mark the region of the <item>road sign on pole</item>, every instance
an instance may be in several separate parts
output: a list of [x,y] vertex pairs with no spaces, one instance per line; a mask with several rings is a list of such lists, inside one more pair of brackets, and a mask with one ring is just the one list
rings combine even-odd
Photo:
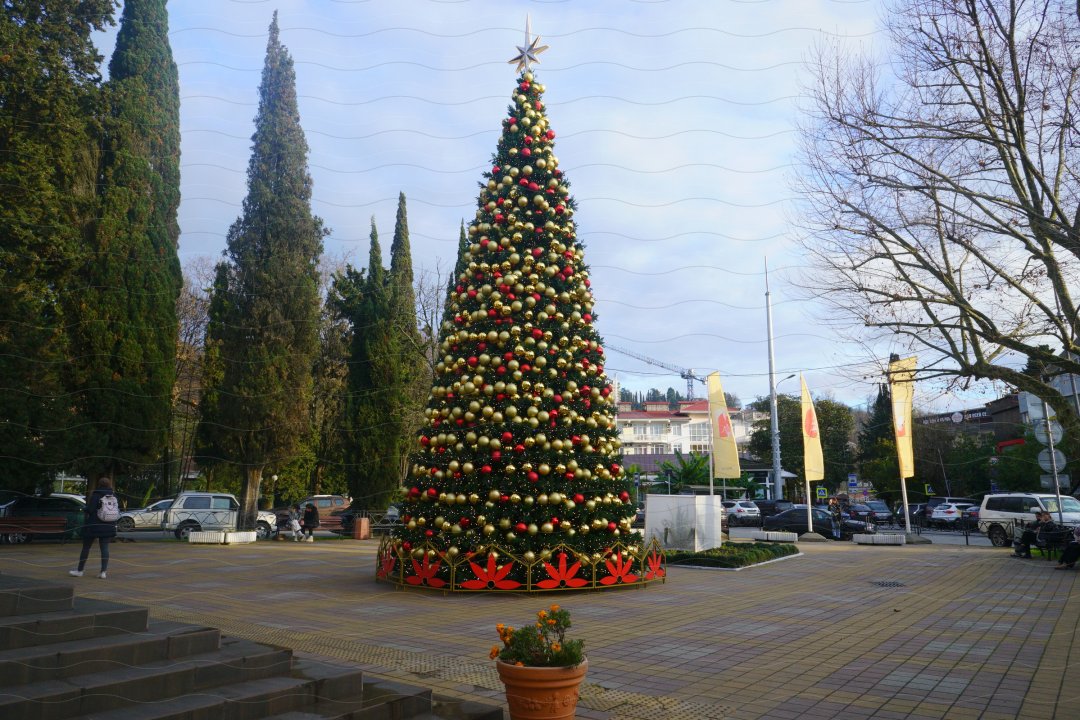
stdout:
[[816,498],[822,499],[827,498],[827,489],[823,487],[816,487]]

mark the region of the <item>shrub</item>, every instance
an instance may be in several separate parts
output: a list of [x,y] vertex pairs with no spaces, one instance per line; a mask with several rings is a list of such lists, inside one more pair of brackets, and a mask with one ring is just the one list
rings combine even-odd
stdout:
[[791,544],[779,544],[757,543],[749,544],[741,543],[728,545],[699,552],[673,550],[666,553],[668,567],[687,566],[729,568],[744,567],[799,553],[797,548]]

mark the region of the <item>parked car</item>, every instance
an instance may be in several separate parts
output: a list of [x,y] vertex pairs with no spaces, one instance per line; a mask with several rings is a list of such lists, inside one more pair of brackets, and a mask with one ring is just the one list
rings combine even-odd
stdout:
[[[339,534],[344,534],[343,527],[343,518],[351,503],[351,499],[340,495],[313,495],[293,504],[301,506],[301,514],[304,506],[314,504],[318,510],[320,522],[319,530],[326,530]],[[271,511],[279,518],[287,516],[292,505],[276,507]]]
[[795,506],[791,501],[781,499],[775,500],[756,500],[752,502],[759,508],[760,514],[762,518],[778,514]]
[[44,534],[9,533],[3,539],[7,542],[15,544],[29,542],[35,537],[46,539],[60,539],[65,536],[73,538],[78,536],[84,520],[85,501],[76,496],[65,496],[53,495],[45,496],[35,495],[33,496],[20,496],[0,507],[0,517],[64,517],[66,522],[64,533]]
[[929,520],[929,526],[951,529],[957,527],[956,523],[961,517],[964,510],[973,506],[971,503],[958,503],[943,503],[933,507]]
[[892,524],[896,521],[892,512],[885,501],[881,500],[868,500],[863,504],[869,507],[873,514],[870,520],[876,525]]
[[745,500],[733,501],[735,500],[726,500],[721,502],[725,509],[729,526],[733,527],[749,525],[756,526],[761,524],[761,511],[753,501]]
[[1003,493],[984,496],[979,512],[978,529],[987,536],[995,546],[1002,547],[1010,543],[1013,537],[1013,531],[1016,526],[1035,521],[1035,511],[1047,511],[1053,513],[1053,520],[1068,525],[1080,524],[1080,501],[1073,497],[1062,495],[1061,500],[1061,521],[1058,516],[1059,507],[1056,495],[1031,493]]
[[948,503],[953,504],[958,503],[962,503],[970,505],[979,503],[975,499],[964,497],[936,496],[932,496],[928,498],[924,511],[926,521],[932,520],[933,509],[939,505]]
[[978,531],[978,526],[980,505],[972,505],[964,509],[958,522],[958,528],[973,531]]
[[[177,539],[186,540],[190,532],[209,531],[231,531],[237,528],[239,517],[239,504],[235,496],[226,493],[186,492],[180,494],[170,507],[163,512],[161,527],[164,531],[172,531]],[[269,538],[273,533],[276,526],[276,517],[272,511],[258,511],[255,530],[259,539]]]
[[117,530],[121,532],[129,532],[137,530],[160,530],[164,513],[174,502],[174,498],[168,498],[156,502],[146,507],[122,512],[117,523]]
[[637,528],[643,528],[645,523],[645,516],[646,512],[644,506],[638,506],[635,513],[635,517],[632,523],[632,527]]
[[[912,525],[925,524],[925,503],[912,503],[907,505],[908,511],[908,516]],[[904,523],[902,507],[897,507],[896,516],[899,524],[903,525]]]
[[874,517],[874,511],[868,505],[860,503],[850,505],[847,509],[847,514],[851,519],[863,521],[872,521]]
[[[813,531],[827,538],[846,540],[850,540],[854,533],[873,533],[873,527],[862,521],[853,520],[848,518],[842,518],[839,525],[829,511],[816,507],[811,510],[813,521]],[[796,506],[775,515],[767,516],[763,519],[763,526],[765,530],[770,530],[790,532],[802,535],[808,531],[807,516],[807,510],[805,506],[801,507]]]

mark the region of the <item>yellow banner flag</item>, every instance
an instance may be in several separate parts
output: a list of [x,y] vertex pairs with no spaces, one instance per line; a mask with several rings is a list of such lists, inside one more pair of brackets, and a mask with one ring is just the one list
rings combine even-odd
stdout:
[[711,373],[707,378],[708,400],[712,431],[713,478],[741,478],[741,471],[736,443],[719,374]]
[[912,435],[913,380],[917,357],[912,357],[890,362],[889,373],[895,436],[898,458],[900,478],[908,478],[914,475]]
[[824,466],[819,427],[813,402],[804,379],[800,373],[801,388],[802,430],[804,450],[804,473],[807,481],[824,480]]

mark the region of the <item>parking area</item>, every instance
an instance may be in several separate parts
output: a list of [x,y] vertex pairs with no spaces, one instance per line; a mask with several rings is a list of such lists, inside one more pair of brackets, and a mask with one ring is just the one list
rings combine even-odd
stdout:
[[1076,600],[1077,572],[1053,572],[1053,562],[1010,560],[1005,549],[947,544],[899,547],[871,547],[833,542],[802,546],[803,556],[737,572],[671,568],[668,583],[639,589],[548,595],[450,595],[405,591],[374,583],[376,542],[326,538],[312,545],[268,542],[235,546],[196,546],[140,538],[115,546],[108,579],[66,577],[78,552],[76,546],[47,543],[0,547],[0,572],[74,582],[79,594],[147,606],[159,618],[213,624],[233,635],[292,647],[299,652],[355,663],[377,674],[431,687],[440,693],[501,702],[502,690],[486,651],[497,641],[495,623],[527,623],[541,607],[555,601],[572,610],[575,636],[584,637],[591,665],[578,716],[596,720],[676,718],[882,718],[940,719],[1075,718],[1080,702],[1069,678],[1080,614]]

